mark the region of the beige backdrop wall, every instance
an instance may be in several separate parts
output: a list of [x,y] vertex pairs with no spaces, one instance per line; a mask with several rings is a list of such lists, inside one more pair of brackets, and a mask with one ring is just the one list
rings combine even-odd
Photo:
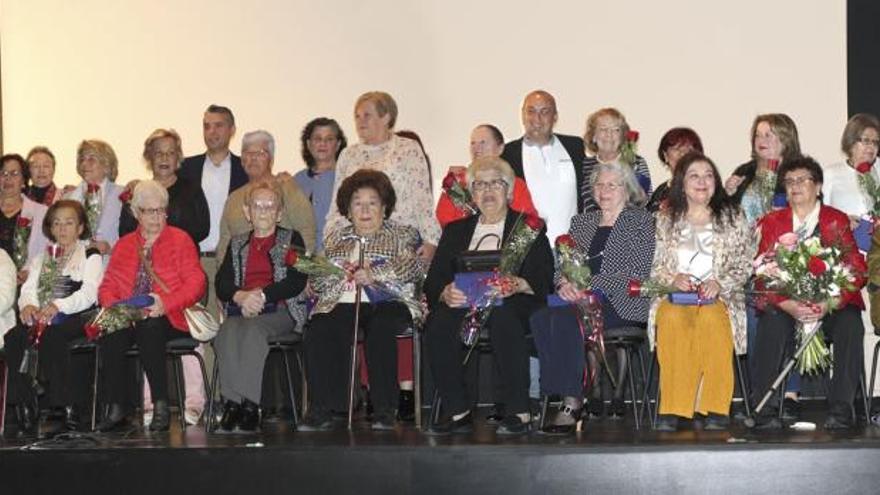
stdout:
[[618,106],[642,136],[641,147],[656,177],[665,177],[654,151],[662,132],[675,125],[690,125],[702,135],[707,150],[726,173],[749,156],[748,130],[753,116],[765,112],[788,112],[799,125],[803,148],[824,162],[839,159],[837,144],[846,116],[845,2],[820,0],[654,1],[475,1],[335,0],[189,1],[0,0],[4,149],[24,153],[35,144],[49,145],[60,157],[59,183],[73,182],[75,147],[82,138],[98,137],[109,141],[119,153],[122,181],[145,175],[140,155],[143,139],[155,127],[173,127],[182,134],[187,155],[202,151],[200,113],[209,102],[229,105],[237,114],[239,132],[265,127],[278,141],[276,170],[300,170],[298,132],[311,116],[325,115],[337,118],[353,140],[352,104],[358,93],[381,88],[395,95],[401,110],[398,128],[411,128],[423,135],[438,178],[449,164],[465,162],[468,131],[477,123],[494,122],[512,139],[520,134],[518,111],[522,96],[531,88],[545,88],[557,96],[560,109],[559,132],[582,135],[586,114],[602,106]]

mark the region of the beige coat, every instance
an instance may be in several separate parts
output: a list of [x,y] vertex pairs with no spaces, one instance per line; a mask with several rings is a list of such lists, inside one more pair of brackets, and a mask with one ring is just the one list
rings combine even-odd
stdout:
[[[728,309],[736,354],[745,354],[747,349],[747,341],[745,295],[743,290],[752,273],[752,264],[757,248],[757,242],[754,230],[749,227],[744,215],[740,212],[735,217],[733,226],[713,224],[715,234],[713,241],[713,276],[721,287],[720,299]],[[672,226],[671,218],[664,212],[657,214],[656,233],[656,246],[651,275],[652,279],[665,284],[671,284],[677,272],[678,261],[677,248],[685,223],[682,219]],[[652,301],[648,322],[648,332],[651,348],[656,343],[656,314],[663,297],[657,297]]]

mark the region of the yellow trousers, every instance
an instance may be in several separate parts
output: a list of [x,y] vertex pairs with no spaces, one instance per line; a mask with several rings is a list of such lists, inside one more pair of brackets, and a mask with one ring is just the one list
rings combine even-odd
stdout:
[[734,387],[734,380],[732,364],[733,340],[729,317],[725,304],[718,302],[704,306],[674,305],[664,300],[658,309],[656,317],[656,336],[657,354],[660,371],[660,413],[688,418],[693,417],[694,412],[728,415]]

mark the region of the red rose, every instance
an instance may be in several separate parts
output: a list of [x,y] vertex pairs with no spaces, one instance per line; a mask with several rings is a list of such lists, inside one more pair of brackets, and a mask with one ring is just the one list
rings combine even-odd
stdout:
[[557,237],[555,243],[557,247],[562,246],[566,246],[572,248],[576,247],[576,244],[574,240],[570,235],[566,234]]
[[89,323],[83,327],[86,338],[90,341],[94,341],[99,337],[101,332],[100,328],[97,324],[93,323]]
[[288,266],[295,266],[298,260],[298,254],[295,249],[291,248],[287,252],[285,256],[285,264]]
[[859,163],[855,168],[857,172],[864,174],[870,172],[872,168],[872,163],[867,161],[865,162]]
[[16,222],[16,226],[19,228],[27,228],[31,227],[32,221],[32,219],[23,216],[19,216]]
[[818,277],[828,270],[827,264],[821,259],[815,256],[811,256],[808,262],[807,267],[809,272],[813,275]]
[[123,203],[126,203],[130,202],[133,196],[133,194],[131,190],[127,188],[118,196],[119,200]]
[[631,297],[641,297],[642,281],[633,279],[629,281],[627,289],[628,295]]
[[524,220],[526,225],[533,230],[540,230],[543,226],[544,222],[538,216],[532,215],[527,215]]
[[637,142],[639,138],[639,132],[634,130],[631,130],[627,132],[626,136],[626,140],[633,143]]
[[454,173],[450,171],[444,178],[442,182],[442,186],[444,190],[448,190],[452,188],[456,182],[457,179]]
[[770,171],[775,172],[777,171],[779,164],[779,160],[773,159],[767,161],[767,166]]
[[64,253],[64,249],[62,246],[55,244],[47,245],[47,254],[53,259],[57,259],[62,257]]
[[100,185],[91,183],[87,183],[87,193],[89,194],[93,194],[98,192],[100,188]]

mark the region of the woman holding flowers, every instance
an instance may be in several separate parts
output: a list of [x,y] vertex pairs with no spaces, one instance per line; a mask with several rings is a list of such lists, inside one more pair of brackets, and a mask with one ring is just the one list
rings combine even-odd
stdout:
[[[88,394],[88,371],[74,374],[71,370],[74,357],[69,354],[68,345],[72,340],[83,336],[84,312],[94,306],[97,300],[97,290],[102,274],[102,259],[97,250],[87,247],[90,236],[83,207],[76,201],[62,200],[49,207],[42,226],[42,231],[52,244],[30,261],[28,278],[23,285],[18,303],[22,324],[5,335],[8,364],[10,374],[8,399],[14,405],[26,431],[36,424],[33,408],[36,398],[33,376],[18,371],[27,347],[31,344],[39,353],[40,375],[46,378],[46,393],[42,407],[64,408],[64,424],[67,429],[76,429],[79,424],[79,414],[85,407]],[[78,378],[76,385],[71,383],[73,377]],[[83,364],[87,371],[89,358]]]
[[190,334],[183,311],[200,300],[206,290],[206,278],[200,264],[197,247],[189,235],[179,228],[167,225],[168,190],[156,181],[140,181],[134,189],[131,205],[139,224],[137,230],[122,237],[114,248],[98,291],[99,303],[104,309],[137,296],[150,296],[153,304],[143,309],[143,318],[124,328],[104,336],[99,341],[101,356],[104,361],[105,395],[110,405],[107,415],[98,426],[99,431],[115,430],[125,424],[127,412],[123,404],[126,393],[125,352],[134,344],[138,346],[142,363],[150,386],[154,412],[150,427],[151,431],[167,431],[170,423],[166,366],[166,342]]
[[[551,287],[553,259],[542,220],[515,212],[507,207],[512,195],[515,175],[509,164],[496,156],[476,159],[469,167],[467,177],[479,214],[448,224],[444,230],[425,283],[425,292],[432,314],[427,326],[426,335],[431,367],[448,417],[442,424],[433,425],[432,433],[443,434],[472,431],[473,415],[465,393],[463,359],[466,351],[461,338],[463,326],[469,313],[469,300],[463,289],[455,284],[456,264],[464,251],[501,250],[499,276],[492,282],[494,291],[503,301],[503,305],[491,308],[486,325],[500,374],[505,381],[503,399],[507,414],[496,430],[498,434],[522,434],[529,431],[530,419],[528,396],[529,380],[529,347],[526,339],[531,315],[542,306]],[[518,261],[509,273],[505,273],[505,259]]]
[[23,283],[27,277],[28,260],[42,251],[46,244],[46,239],[41,228],[47,207],[28,199],[23,192],[29,180],[29,170],[24,159],[19,154],[8,154],[0,157],[0,229],[0,248],[6,251],[12,259],[18,272],[17,277],[18,284]]
[[[783,292],[766,295],[766,305],[760,313],[755,348],[756,380],[752,389],[754,401],[760,400],[778,374],[785,355],[790,353],[795,340],[797,322],[805,324],[820,322],[825,337],[830,338],[834,345],[831,391],[829,395],[830,411],[825,423],[825,429],[849,428],[853,421],[851,407],[859,379],[863,369],[863,341],[864,329],[860,313],[865,307],[859,290],[865,283],[866,263],[855,244],[848,217],[844,212],[822,204],[823,171],[819,164],[811,158],[803,157],[788,162],[780,169],[779,173],[790,207],[767,214],[760,222],[760,254],[768,253],[774,250],[779,242],[792,246],[818,236],[821,246],[838,248],[843,256],[841,262],[852,273],[853,279],[848,287],[840,287],[825,294],[815,294],[817,300],[800,300]],[[777,396],[773,395],[758,419],[758,426],[764,428],[779,428]],[[810,259],[808,268],[813,277],[820,277],[824,271],[835,269],[820,259]]]
[[396,336],[422,316],[421,306],[415,302],[416,288],[423,278],[423,268],[417,253],[420,243],[418,230],[389,220],[396,206],[396,193],[387,175],[377,170],[364,169],[355,172],[343,180],[336,195],[337,212],[351,223],[329,233],[325,239],[325,256],[333,265],[315,275],[309,280],[318,299],[305,334],[305,348],[312,401],[309,419],[299,428],[304,431],[328,430],[332,428],[331,412],[347,409],[346,387],[350,371],[349,359],[355,314],[356,291],[360,290],[359,322],[364,333],[366,359],[369,369],[370,394],[374,409],[372,428],[376,430],[389,430],[395,426],[399,398]]
[[656,230],[656,249],[651,272],[652,280],[675,291],[698,293],[699,305],[674,304],[662,295],[655,296],[651,304],[648,325],[649,340],[655,345],[660,371],[660,422],[655,426],[662,431],[675,431],[679,417],[690,418],[696,413],[708,416],[705,429],[722,429],[727,427],[734,382],[732,353],[743,354],[746,349],[746,320],[744,295],[742,289],[750,275],[755,246],[753,231],[738,208],[729,203],[722,188],[720,176],[713,162],[697,151],[682,157],[674,171],[667,209],[658,212]]
[[220,428],[229,432],[237,428],[243,431],[255,431],[260,425],[259,405],[261,398],[264,362],[269,352],[268,341],[293,332],[298,325],[301,329],[306,317],[303,304],[297,300],[306,285],[306,276],[287,264],[287,253],[293,250],[305,251],[303,238],[297,232],[277,227],[283,207],[283,195],[279,186],[273,181],[262,181],[248,186],[244,214],[253,227],[251,233],[233,236],[216,278],[217,297],[226,304],[226,317],[214,341],[214,347],[218,361],[221,393],[225,406]]
[[880,212],[880,191],[876,190],[880,182],[880,173],[877,169],[878,147],[880,143],[880,121],[875,115],[861,113],[853,116],[846,124],[841,139],[841,150],[847,158],[843,161],[827,166],[824,171],[824,181],[822,186],[823,202],[846,213],[851,221],[851,227],[855,229],[862,217],[867,216],[875,220]]
[[[564,274],[569,272],[564,265],[563,256],[559,255],[556,277],[557,294],[566,302],[575,303],[585,298],[585,291],[590,290],[599,298],[602,310],[602,330],[630,327],[644,327],[648,314],[648,300],[639,298],[628,298],[627,283],[630,279],[646,279],[649,274],[655,246],[654,222],[650,213],[636,205],[644,203],[645,194],[630,168],[616,163],[597,165],[590,180],[594,198],[600,208],[577,215],[572,219],[569,236],[562,236],[556,240],[558,250],[561,243],[570,243],[588,270],[590,279]],[[585,366],[583,330],[576,319],[567,319],[568,325],[533,325],[536,345],[541,363],[541,378],[542,394],[564,396],[562,408],[545,427],[546,433],[573,433],[582,408]],[[602,350],[600,346],[590,346],[587,356],[591,368],[587,378],[594,383],[588,409],[591,415],[600,416],[604,410],[600,386]],[[612,416],[622,416],[624,409],[623,392],[626,369],[626,353],[620,347],[617,351],[616,387],[611,405]],[[540,320],[542,312],[555,311],[549,308],[536,314],[533,320]]]
[[[640,185],[648,196],[652,193],[650,172],[646,160],[635,152],[639,133],[631,129],[623,114],[615,108],[603,108],[589,115],[586,124],[586,131],[583,138],[584,144],[590,155],[585,160],[583,166],[583,177],[590,177],[598,164],[616,162],[624,164],[632,168]],[[590,184],[585,182],[581,186],[583,190],[583,211],[597,208]]]

